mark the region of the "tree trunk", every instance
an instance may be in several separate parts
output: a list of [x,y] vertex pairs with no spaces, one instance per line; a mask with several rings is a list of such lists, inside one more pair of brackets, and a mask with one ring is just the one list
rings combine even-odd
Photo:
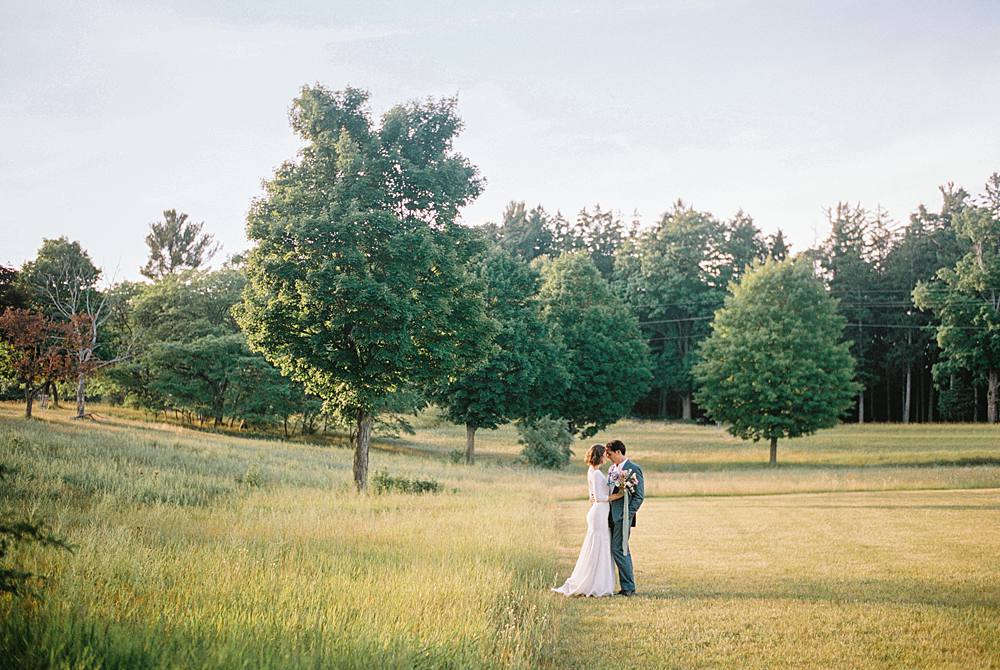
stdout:
[[284,436],[286,439],[289,437],[288,426],[288,417],[287,415],[283,417],[283,430]]
[[35,394],[33,390],[26,384],[25,397],[25,419],[32,419],[32,411],[34,398]]
[[366,492],[367,482],[369,455],[369,446],[373,423],[373,417],[365,412],[359,412],[357,416],[353,470],[355,484],[359,492]]
[[928,381],[928,396],[926,420],[929,423],[934,421],[934,407],[935,403],[934,388],[934,381],[932,377]]
[[55,381],[50,380],[46,382],[45,391],[50,397],[51,401],[51,407],[54,409],[60,409],[59,404],[58,387]]
[[973,421],[975,423],[979,423],[979,385],[973,381],[974,398]]
[[865,406],[864,389],[862,389],[859,394],[858,399],[858,423],[862,425],[865,421]]
[[689,422],[692,418],[692,399],[690,393],[685,393],[682,397],[682,419]]
[[769,464],[773,466],[777,464],[777,447],[778,437],[772,437],[770,443],[770,451]]
[[475,436],[477,428],[474,425],[466,423],[466,448],[465,459],[467,464],[470,465],[474,464],[475,454]]
[[907,424],[909,423],[911,402],[912,384],[912,366],[907,366],[904,397],[902,412],[902,423]]
[[667,412],[668,393],[666,388],[661,388],[659,392],[659,418],[663,419],[666,418]]
[[989,368],[988,373],[987,404],[987,421],[991,424],[997,423],[997,416],[998,388],[1000,388],[1000,369],[994,368]]
[[76,418],[81,419],[85,416],[85,375],[82,370],[78,372],[76,396]]

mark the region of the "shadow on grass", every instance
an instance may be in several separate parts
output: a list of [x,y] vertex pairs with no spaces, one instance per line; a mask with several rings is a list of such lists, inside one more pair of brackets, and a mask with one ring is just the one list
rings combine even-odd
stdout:
[[857,470],[887,468],[914,468],[912,469],[947,467],[1000,467],[1000,457],[967,457],[951,459],[937,459],[925,461],[888,461],[856,463],[780,462],[774,466],[770,465],[765,461],[756,460],[750,461],[732,461],[705,463],[658,463],[654,461],[639,461],[645,472],[664,472],[685,473],[720,472],[732,470],[745,471],[768,471],[773,472],[807,470]]
[[907,606],[912,605],[942,607],[982,607],[1000,610],[1000,590],[984,590],[977,584],[947,585],[888,579],[866,579],[840,582],[797,581],[786,584],[764,585],[758,588],[740,588],[724,589],[690,585],[674,587],[655,587],[647,591],[639,584],[638,596],[645,599],[672,601],[782,600],[789,600],[812,603],[889,605]]

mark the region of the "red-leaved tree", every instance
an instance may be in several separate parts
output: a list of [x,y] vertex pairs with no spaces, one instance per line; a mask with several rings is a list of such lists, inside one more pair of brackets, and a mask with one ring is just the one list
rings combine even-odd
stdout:
[[24,309],[7,308],[0,317],[0,361],[23,387],[26,418],[31,418],[34,398],[48,379],[62,378],[68,372],[70,363],[65,344],[68,333],[66,327],[37,312]]

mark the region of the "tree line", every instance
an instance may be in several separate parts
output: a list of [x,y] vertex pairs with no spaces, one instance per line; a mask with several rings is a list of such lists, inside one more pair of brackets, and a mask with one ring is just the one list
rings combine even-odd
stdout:
[[[29,415],[34,394],[73,387],[81,418],[88,394],[209,425],[276,426],[310,433],[319,419],[344,428],[355,447],[355,483],[365,488],[369,439],[378,422],[435,403],[467,430],[467,461],[474,460],[476,432],[511,421],[534,422],[557,417],[574,434],[588,437],[626,415],[666,418],[720,418],[711,393],[712,346],[706,343],[728,299],[751,273],[793,255],[781,231],[766,237],[744,211],[725,221],[678,201],[650,228],[598,207],[582,209],[574,220],[514,201],[498,224],[461,226],[457,212],[480,193],[484,183],[476,168],[451,145],[462,125],[453,98],[397,105],[376,121],[364,91],[306,87],[292,105],[291,124],[304,143],[298,155],[278,168],[247,216],[250,251],[215,270],[205,269],[218,247],[202,225],[171,209],[150,229],[145,281],[99,286],[102,274],[79,244],[63,238],[44,241],[36,259],[0,274],[4,373],[8,389],[21,392]],[[836,415],[859,421],[996,420],[1000,331],[1000,176],[993,175],[980,197],[946,185],[940,212],[919,207],[905,226],[896,226],[885,212],[842,203],[829,210],[831,233],[823,243],[796,254],[795,273],[769,271],[792,287],[805,266],[836,310],[837,320],[816,308],[817,321],[850,351],[852,407],[842,404],[843,383],[829,396]],[[777,307],[793,316],[808,307],[785,295]]]

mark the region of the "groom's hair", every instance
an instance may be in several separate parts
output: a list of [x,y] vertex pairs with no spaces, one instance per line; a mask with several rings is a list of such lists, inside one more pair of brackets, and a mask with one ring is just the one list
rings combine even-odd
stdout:
[[616,439],[609,442],[605,445],[606,449],[624,455],[626,452],[626,448],[624,444],[621,440]]

